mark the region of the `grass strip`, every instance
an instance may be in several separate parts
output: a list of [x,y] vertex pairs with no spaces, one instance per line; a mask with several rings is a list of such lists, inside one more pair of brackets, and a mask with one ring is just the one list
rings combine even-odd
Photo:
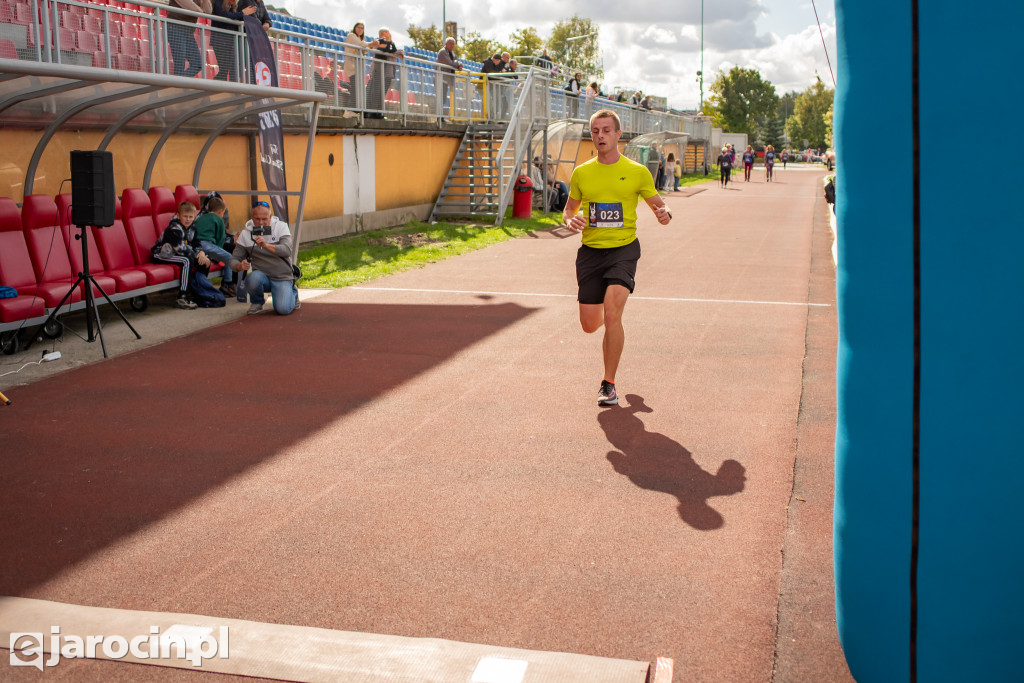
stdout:
[[[407,270],[421,267],[454,256],[483,248],[504,241],[524,236],[532,232],[547,230],[561,225],[561,214],[535,211],[530,219],[506,218],[501,226],[485,223],[463,222],[439,222],[435,224],[413,221],[395,228],[372,230],[309,245],[299,251],[299,262],[304,275],[298,285],[305,288],[334,289],[364,282]],[[698,174],[684,176],[681,186],[699,184],[711,178]]]

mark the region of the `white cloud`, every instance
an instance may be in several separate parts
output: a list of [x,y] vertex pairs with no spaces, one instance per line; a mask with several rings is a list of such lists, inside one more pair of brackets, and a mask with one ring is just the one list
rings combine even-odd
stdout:
[[648,27],[641,33],[640,37],[644,44],[659,46],[672,46],[676,44],[677,40],[677,33],[667,28],[663,25],[653,25]]
[[[684,109],[697,108],[700,89],[695,77],[701,62],[701,3],[697,0],[641,0],[629,4],[620,0],[563,0],[557,3],[513,2],[490,4],[472,0],[445,0],[445,19],[458,22],[461,29],[478,32],[485,37],[506,42],[515,30],[531,25],[546,39],[556,22],[575,15],[592,20],[600,29],[599,43],[605,74],[600,83],[607,94],[617,87],[625,87],[667,97],[671,106]],[[816,71],[831,88],[832,83],[812,9],[787,0],[732,0],[728,3],[704,0],[704,79],[705,99],[718,69],[726,70],[734,65],[760,70],[762,77],[774,84],[779,94],[792,90],[802,91],[814,83]],[[375,33],[380,26],[389,26],[399,46],[408,45],[407,26],[441,26],[441,3],[406,0],[400,4],[376,3],[365,0],[273,0],[269,4],[287,8],[291,14],[348,30],[357,21],[365,21],[368,33]],[[834,69],[835,65],[835,37],[834,0],[817,0],[818,12]]]

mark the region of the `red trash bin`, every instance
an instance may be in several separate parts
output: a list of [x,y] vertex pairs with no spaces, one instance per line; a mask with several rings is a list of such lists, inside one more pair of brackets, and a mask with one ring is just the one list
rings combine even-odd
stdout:
[[512,214],[514,218],[530,218],[532,214],[532,204],[533,184],[531,180],[528,176],[522,175],[516,180],[513,202],[513,212]]

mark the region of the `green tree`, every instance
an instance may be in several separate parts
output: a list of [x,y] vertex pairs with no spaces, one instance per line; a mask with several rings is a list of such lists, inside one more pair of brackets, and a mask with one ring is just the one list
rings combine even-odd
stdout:
[[818,76],[815,84],[796,99],[794,107],[794,114],[786,121],[786,131],[794,145],[799,147],[805,145],[815,148],[823,148],[827,146],[826,135],[830,127],[826,125],[825,115],[832,107],[834,91],[826,87]]
[[710,117],[712,120],[712,126],[716,128],[723,128],[723,123],[721,114],[717,107],[708,100],[706,100],[703,105],[701,112],[702,115]]
[[828,148],[834,148],[833,135],[833,105],[830,104],[829,108],[823,117],[825,121],[826,127],[825,141]]
[[804,136],[802,126],[799,120],[796,116],[791,116],[786,120],[785,127],[785,131],[792,147],[799,149],[805,149],[809,144],[809,140]]
[[782,121],[777,117],[770,117],[760,131],[761,140],[764,145],[773,145],[776,150],[781,150],[784,145],[784,130]]
[[795,102],[801,93],[792,91],[780,96],[778,105],[776,115],[783,124],[795,111]]
[[728,74],[719,71],[714,82],[710,88],[711,94],[710,101],[720,113],[723,131],[737,133],[746,133],[752,138],[756,138],[758,130],[758,121],[766,121],[768,117],[775,114],[779,99],[772,84],[762,79],[760,73],[755,69],[733,67]]
[[443,39],[440,31],[435,24],[431,24],[429,28],[425,27],[417,27],[413,25],[409,25],[407,32],[415,47],[436,52],[443,48]]
[[[586,80],[596,80],[604,75],[599,52],[598,27],[592,20],[574,15],[573,17],[556,23],[547,44],[550,56],[556,63],[565,64],[572,69],[582,71]],[[570,41],[566,39],[588,36],[588,37]]]
[[515,56],[528,56],[538,54],[543,46],[543,41],[538,34],[534,27],[525,27],[515,31],[509,36],[510,52]]
[[481,62],[489,58],[496,52],[500,52],[504,51],[504,47],[500,43],[482,37],[479,32],[468,32],[463,40],[460,54],[464,57],[474,61]]

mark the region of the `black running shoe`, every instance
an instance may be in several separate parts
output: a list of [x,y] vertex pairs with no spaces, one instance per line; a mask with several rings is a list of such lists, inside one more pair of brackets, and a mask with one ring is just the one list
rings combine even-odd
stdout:
[[615,385],[603,379],[598,398],[598,406],[606,406],[617,405],[618,401]]

